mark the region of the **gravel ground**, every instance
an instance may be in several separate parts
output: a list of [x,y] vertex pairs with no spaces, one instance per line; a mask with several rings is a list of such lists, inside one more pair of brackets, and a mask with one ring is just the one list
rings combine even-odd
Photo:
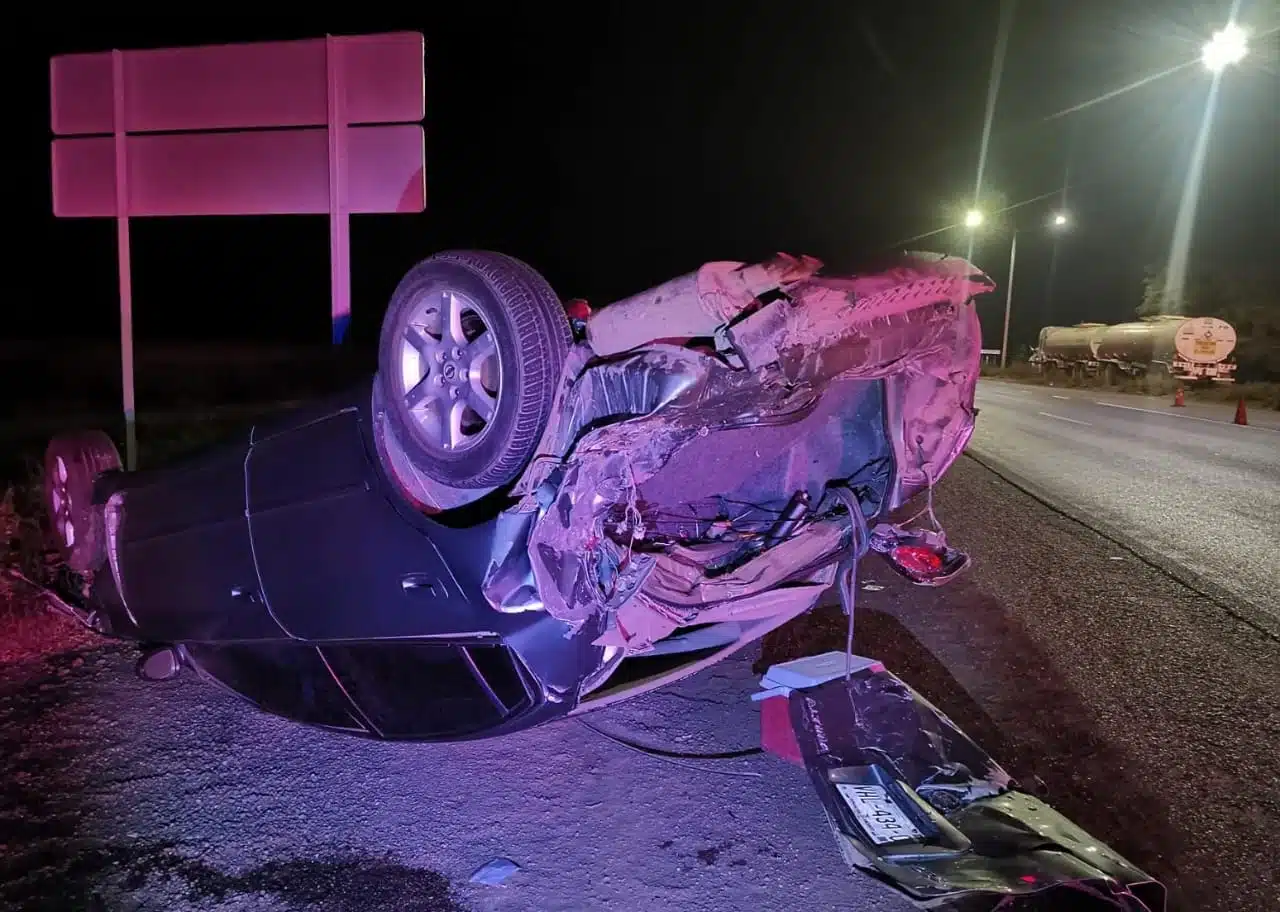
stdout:
[[[686,910],[909,909],[896,894],[844,869],[804,773],[770,757],[680,766],[632,753],[569,721],[497,741],[444,746],[385,744],[316,732],[265,716],[189,678],[153,686],[133,679],[127,649],[99,646],[0,669],[0,908],[43,910],[432,910]],[[942,484],[937,507],[954,541],[974,552],[972,573],[942,591],[906,587],[873,562],[867,565],[859,599],[858,650],[878,657],[940,705],[1031,788],[1174,889],[1173,909],[1252,912],[1271,907],[1277,884],[1270,841],[1280,820],[1280,723],[1275,710],[1280,678],[1276,641],[1127,551],[1046,507],[966,458]],[[665,692],[593,716],[597,724],[635,738],[688,750],[722,750],[756,743],[755,708],[745,699],[755,680],[748,657],[723,664]],[[843,645],[843,617],[829,606],[767,641],[762,664]],[[523,866],[503,887],[468,884],[473,869],[499,855]]]
[[[804,771],[769,756],[679,765],[629,751],[570,720],[500,740],[450,745],[389,744],[324,733],[269,717],[190,677],[151,686],[134,679],[128,649],[112,646],[5,669],[0,684],[0,908],[28,910],[181,910],[473,912],[621,910],[747,910],[848,909],[905,912],[913,907],[894,892],[846,869]],[[758,744],[750,660],[746,657],[718,666],[671,690],[592,715],[593,725],[637,740],[695,752]],[[522,865],[503,886],[471,885],[471,872],[498,856]]]

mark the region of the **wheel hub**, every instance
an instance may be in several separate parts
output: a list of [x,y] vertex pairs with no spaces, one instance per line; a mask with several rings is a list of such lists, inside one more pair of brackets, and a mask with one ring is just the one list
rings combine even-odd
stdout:
[[69,470],[63,458],[59,455],[55,461],[53,476],[49,483],[50,507],[55,530],[66,548],[74,546],[76,538],[73,520],[73,506],[69,488]]
[[488,315],[477,301],[448,290],[423,296],[412,310],[405,330],[400,365],[406,406],[430,445],[446,452],[464,450],[476,445],[487,432],[496,408],[501,385],[502,365]]

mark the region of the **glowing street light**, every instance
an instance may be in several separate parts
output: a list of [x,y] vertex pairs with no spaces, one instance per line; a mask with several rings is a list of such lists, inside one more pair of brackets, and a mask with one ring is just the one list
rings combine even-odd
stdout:
[[984,215],[980,210],[974,209],[970,209],[965,213],[963,223],[965,227],[972,230],[977,228],[983,224],[984,220]]
[[1245,29],[1233,22],[1229,22],[1225,27],[1217,31],[1204,46],[1201,59],[1205,67],[1213,73],[1221,73],[1226,67],[1240,63],[1248,53],[1248,34]]
[[1070,225],[1070,217],[1066,212],[1060,211],[1053,215],[1050,221],[1050,227],[1059,230],[1064,229]]

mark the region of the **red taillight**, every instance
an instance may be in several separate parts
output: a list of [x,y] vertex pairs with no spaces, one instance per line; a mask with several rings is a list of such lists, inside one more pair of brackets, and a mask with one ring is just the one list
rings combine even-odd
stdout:
[[892,549],[890,553],[891,559],[901,567],[913,575],[923,577],[928,577],[937,573],[943,568],[943,556],[933,549],[925,546],[913,545],[901,545]]
[[940,586],[952,580],[970,564],[969,557],[963,552],[948,546],[941,530],[909,530],[885,524],[873,530],[871,547],[887,561],[894,571],[920,586]]

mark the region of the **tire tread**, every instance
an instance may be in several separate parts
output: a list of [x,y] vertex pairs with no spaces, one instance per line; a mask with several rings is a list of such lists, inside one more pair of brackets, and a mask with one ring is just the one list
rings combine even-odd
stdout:
[[[512,480],[532,456],[550,415],[556,384],[572,339],[570,324],[558,296],[537,271],[519,259],[496,251],[444,251],[423,261],[417,269],[432,263],[450,263],[470,271],[493,290],[511,323],[522,353],[517,370],[518,388],[514,392],[515,398],[527,406],[517,411],[506,444],[496,458],[463,481],[455,478],[449,482],[475,488],[499,486]],[[528,408],[528,398],[536,395],[534,407]]]

